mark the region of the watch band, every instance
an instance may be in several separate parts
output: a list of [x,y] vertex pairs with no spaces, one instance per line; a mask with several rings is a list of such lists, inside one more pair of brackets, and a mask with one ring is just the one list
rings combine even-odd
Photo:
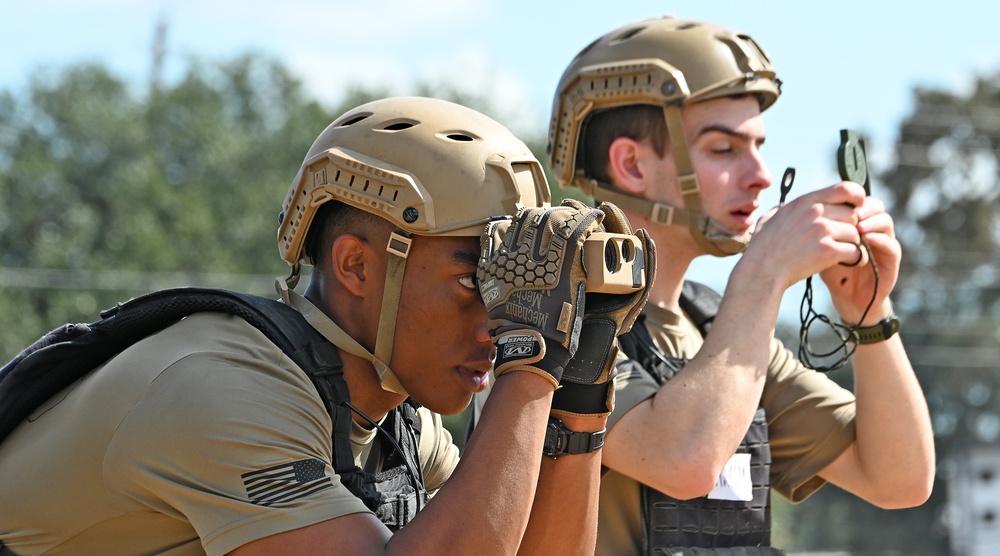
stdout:
[[577,454],[593,452],[603,447],[606,429],[595,432],[579,432],[568,429],[559,418],[550,417],[547,425],[544,443],[543,454],[550,457],[557,457],[564,454]]
[[887,340],[900,330],[901,324],[899,319],[893,311],[887,317],[875,325],[867,327],[861,327],[856,330],[858,340],[858,344],[872,344]]

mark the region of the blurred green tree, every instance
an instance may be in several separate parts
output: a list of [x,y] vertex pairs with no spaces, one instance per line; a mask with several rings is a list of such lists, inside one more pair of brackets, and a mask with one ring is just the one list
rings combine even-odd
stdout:
[[99,65],[83,64],[33,78],[24,99],[5,91],[0,97],[0,253],[0,330],[0,356],[9,357],[44,331],[64,321],[94,320],[95,311],[137,294],[170,285],[215,285],[266,293],[272,286],[257,277],[286,272],[274,248],[275,221],[286,187],[313,138],[331,119],[333,114],[303,95],[300,84],[278,63],[251,55],[214,66],[194,62],[176,85],[156,88],[145,98],[130,93],[127,84]]

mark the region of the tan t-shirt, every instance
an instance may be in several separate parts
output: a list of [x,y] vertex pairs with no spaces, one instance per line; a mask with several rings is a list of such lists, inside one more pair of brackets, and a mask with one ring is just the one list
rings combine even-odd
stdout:
[[[841,454],[854,440],[855,399],[852,393],[842,388],[823,374],[803,366],[776,338],[772,343],[768,375],[761,401],[767,416],[771,453],[771,485],[774,490],[794,502],[802,501],[826,483],[817,474]],[[642,528],[640,508],[640,483],[612,470],[606,470],[601,482],[598,540],[596,555],[642,555]],[[648,304],[643,311],[646,315],[645,324],[656,346],[665,354],[692,359],[704,341],[695,326],[686,316]],[[657,392],[660,386],[654,378],[634,364],[628,373],[620,373],[616,379],[616,404],[608,424],[609,429],[628,411]]]
[[[197,314],[137,344],[50,400],[0,444],[0,537],[17,554],[224,554],[250,541],[344,515],[369,511],[332,473],[331,420],[309,378],[259,331],[238,317],[212,313]],[[420,449],[428,490],[436,491],[457,465],[458,451],[440,420],[423,409]],[[359,429],[364,437],[351,438],[356,455],[373,439]]]

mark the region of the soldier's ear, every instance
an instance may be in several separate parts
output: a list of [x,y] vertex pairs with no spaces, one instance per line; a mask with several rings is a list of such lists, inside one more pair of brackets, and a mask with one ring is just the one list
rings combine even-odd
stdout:
[[332,244],[330,253],[331,269],[338,282],[348,291],[352,294],[359,297],[367,297],[370,293],[370,289],[374,284],[375,280],[371,279],[376,275],[376,255],[369,241],[355,234],[340,234]]
[[646,186],[642,160],[645,155],[645,146],[640,142],[627,137],[617,137],[609,147],[608,172],[612,185],[628,193],[639,195],[646,191]]

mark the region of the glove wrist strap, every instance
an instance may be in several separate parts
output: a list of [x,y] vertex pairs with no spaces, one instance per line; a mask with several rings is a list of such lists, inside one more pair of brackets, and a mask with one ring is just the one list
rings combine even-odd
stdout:
[[577,384],[564,381],[558,389],[553,393],[552,412],[558,415],[569,415],[581,417],[607,417],[613,410],[615,381],[611,380],[603,383],[591,384]]

